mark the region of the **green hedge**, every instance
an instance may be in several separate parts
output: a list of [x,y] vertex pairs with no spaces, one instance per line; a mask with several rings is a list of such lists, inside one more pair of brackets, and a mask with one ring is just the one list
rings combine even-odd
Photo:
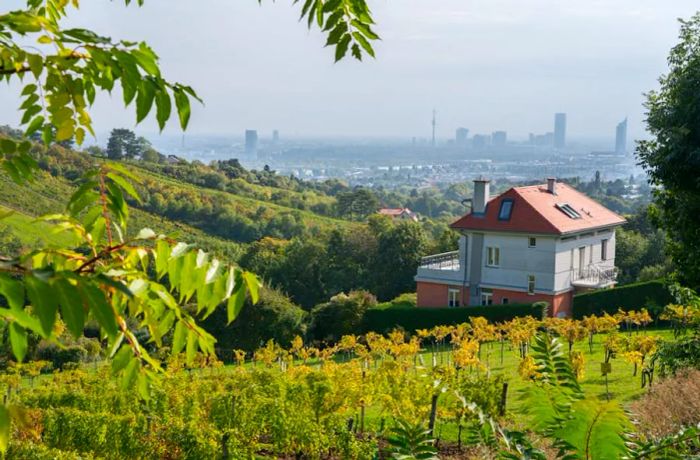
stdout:
[[645,307],[655,319],[665,306],[674,300],[664,283],[659,280],[637,283],[609,289],[580,294],[575,296],[573,302],[573,317],[579,319],[589,315],[601,315],[605,313],[614,314],[620,308],[624,310],[638,310]]
[[543,313],[542,306],[512,304],[506,305],[448,308],[403,308],[371,309],[367,310],[363,318],[363,332],[370,332],[385,333],[399,326],[410,333],[418,329],[429,329],[438,325],[452,325],[467,322],[470,316],[483,316],[491,322],[499,322],[508,321],[516,317],[531,315],[536,318],[541,318]]

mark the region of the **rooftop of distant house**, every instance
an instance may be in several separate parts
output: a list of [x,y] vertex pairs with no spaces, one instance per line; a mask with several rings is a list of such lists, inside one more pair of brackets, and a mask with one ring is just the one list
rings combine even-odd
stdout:
[[563,235],[589,230],[617,226],[627,222],[624,218],[567,184],[558,182],[550,178],[546,184],[518,187],[514,187],[495,197],[488,200],[484,212],[480,213],[469,212],[450,226],[455,229],[549,234]]

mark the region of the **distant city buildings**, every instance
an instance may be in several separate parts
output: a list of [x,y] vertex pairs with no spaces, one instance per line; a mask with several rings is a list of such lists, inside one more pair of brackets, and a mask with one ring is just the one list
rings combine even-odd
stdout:
[[258,143],[258,135],[256,130],[245,130],[245,154],[255,155],[257,153]]
[[563,149],[566,145],[566,113],[556,113],[554,121],[554,147],[558,149]]
[[616,132],[615,153],[622,154],[626,153],[627,126],[627,117],[623,121],[618,124],[616,128]]
[[466,145],[469,131],[467,128],[466,128],[461,127],[456,130],[455,141],[456,145],[461,147]]
[[496,131],[492,133],[492,145],[495,147],[503,147],[506,145],[507,139],[507,132],[505,131]]
[[272,140],[273,144],[277,144],[279,141],[279,132],[276,128],[272,133]]
[[539,134],[529,133],[529,144],[536,146],[553,146],[554,133],[548,132],[549,133]]
[[489,143],[490,139],[490,136],[486,135],[477,134],[473,136],[472,145],[474,149],[482,149],[486,147]]

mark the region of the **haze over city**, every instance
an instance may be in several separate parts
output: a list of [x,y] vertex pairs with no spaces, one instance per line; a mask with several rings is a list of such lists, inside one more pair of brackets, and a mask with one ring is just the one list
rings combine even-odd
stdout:
[[[142,8],[124,8],[119,2],[95,1],[87,3],[69,20],[72,26],[90,25],[97,31],[118,39],[144,39],[159,53],[166,76],[193,85],[207,105],[194,107],[189,133],[242,136],[245,128],[254,128],[265,134],[279,128],[284,137],[429,137],[431,110],[437,109],[437,138],[453,138],[456,127],[465,126],[473,133],[507,130],[509,140],[525,139],[529,133],[552,131],[553,112],[568,113],[567,138],[613,140],[616,123],[629,116],[629,138],[643,137],[643,92],[655,87],[657,77],[665,71],[667,52],[677,38],[677,17],[689,17],[697,3],[687,0],[664,2],[649,0],[595,1],[515,0],[462,0],[378,2],[371,3],[382,41],[376,45],[377,59],[360,63],[348,60],[333,65],[332,49],[322,48],[324,39],[317,30],[308,31],[297,23],[299,9],[286,1],[260,6],[254,1],[207,1],[204,9],[201,2],[152,0]],[[111,127],[134,127],[132,110],[123,110],[118,90],[111,97],[100,96],[92,112],[100,144]],[[15,126],[19,121],[17,90],[0,93],[0,120]],[[135,129],[153,137],[158,130],[150,119]],[[165,134],[178,134],[177,126],[171,122]],[[23,2],[11,1],[11,7]]]

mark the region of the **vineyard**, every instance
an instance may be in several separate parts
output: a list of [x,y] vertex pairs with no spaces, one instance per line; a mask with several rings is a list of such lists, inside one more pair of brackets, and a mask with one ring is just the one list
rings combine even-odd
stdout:
[[[642,394],[652,383],[654,365],[649,359],[663,342],[673,340],[673,330],[646,331],[650,316],[643,310],[578,320],[518,318],[506,323],[492,324],[478,317],[456,327],[441,326],[409,336],[398,330],[386,335],[344,336],[334,347],[318,348],[306,346],[299,336],[286,349],[271,341],[250,356],[239,350],[230,350],[233,364],[227,365],[200,354],[190,366],[179,354],[166,359],[166,372],[147,395],[125,391],[120,380],[114,378],[108,365],[100,363],[42,375],[43,361],[14,366],[2,378],[8,403],[21,408],[23,421],[15,426],[9,453],[14,458],[385,458],[394,453],[412,455],[425,448],[428,458],[495,458],[500,448],[494,433],[484,437],[484,428],[498,426],[503,437],[526,436],[515,429],[542,424],[546,405],[531,412],[535,392],[547,387],[547,369],[556,362],[550,373],[568,375],[583,401],[604,406],[618,428],[611,434],[595,436],[586,443],[607,442],[615,452],[627,452],[621,436],[632,428],[620,405],[609,398],[626,402]],[[684,309],[670,306],[667,313],[679,335],[687,317]],[[529,447],[535,453],[553,448],[550,440],[539,440]],[[601,376],[601,363],[610,363],[608,378]],[[568,449],[580,452],[584,446],[573,443]],[[599,430],[598,423],[594,419],[587,428]],[[522,448],[530,442],[521,440],[517,445]]]

